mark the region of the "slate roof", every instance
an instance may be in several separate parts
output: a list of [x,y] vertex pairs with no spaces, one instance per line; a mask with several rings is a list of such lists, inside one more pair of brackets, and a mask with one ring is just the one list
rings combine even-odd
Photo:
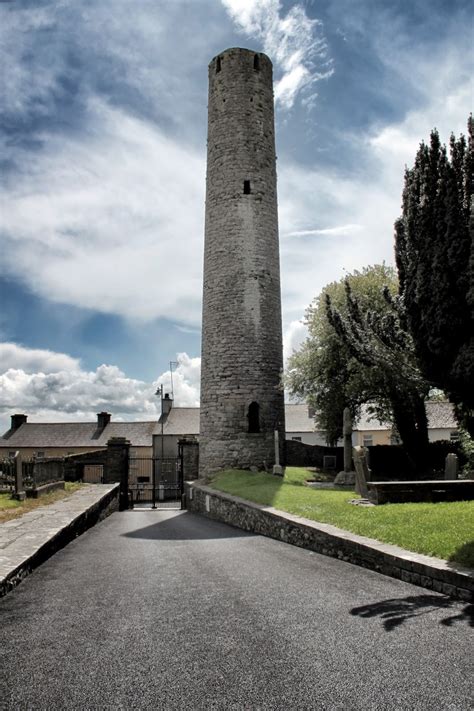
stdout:
[[[172,408],[164,426],[164,435],[199,435],[199,423],[200,407],[183,408],[177,407]],[[308,406],[305,404],[285,404],[285,410],[286,432],[311,432],[315,431],[314,419],[308,417]]]
[[51,448],[60,447],[101,447],[106,446],[108,440],[113,437],[125,437],[131,442],[131,446],[152,446],[152,435],[160,432],[157,421],[150,422],[110,422],[103,430],[98,430],[97,423],[24,423],[15,431],[8,430],[0,439],[0,447],[7,447],[11,449],[18,447]]
[[[147,422],[109,422],[104,429],[98,430],[96,422],[84,423],[24,423],[15,431],[8,430],[0,439],[0,447],[12,450],[20,447],[43,448],[105,447],[111,437],[124,437],[130,440],[132,447],[146,446],[151,448],[153,435],[161,433],[161,424],[158,420]],[[163,434],[175,436],[198,435],[200,407],[173,407],[164,423]],[[286,433],[307,432],[315,432],[314,418],[309,417],[307,404],[285,404]],[[429,429],[457,429],[451,403],[430,401],[426,405]],[[371,418],[365,405],[362,411],[362,416],[354,426],[355,431],[380,431],[393,429],[391,423],[381,423]]]
[[[173,407],[167,417],[163,427],[163,435],[199,435],[199,429],[200,407]],[[161,434],[161,424],[159,424],[157,433]]]
[[428,420],[428,427],[431,429],[445,428],[455,430],[458,426],[454,416],[454,410],[452,404],[446,401],[437,402],[435,401],[428,401],[426,404],[426,408]]
[[[445,401],[426,401],[426,409],[429,429],[444,429],[455,430],[458,426],[454,417],[454,413],[452,403]],[[380,423],[375,417],[370,415],[368,411],[368,405],[362,407],[361,416],[358,421],[354,423],[354,431],[384,431],[392,429],[392,423]]]
[[285,404],[285,427],[287,433],[306,432],[315,432],[315,423],[314,418],[309,416],[308,404],[304,403],[305,404]]

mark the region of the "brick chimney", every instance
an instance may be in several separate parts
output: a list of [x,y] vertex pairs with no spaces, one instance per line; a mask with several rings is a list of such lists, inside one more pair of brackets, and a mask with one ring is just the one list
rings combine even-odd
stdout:
[[161,408],[162,406],[162,416],[167,415],[168,415],[172,407],[173,401],[170,397],[169,393],[166,393],[162,399]]
[[24,425],[27,421],[27,415],[23,414],[15,414],[11,416],[11,430],[16,431],[23,423]]
[[106,412],[101,412],[97,414],[97,425],[98,429],[103,430],[109,423],[111,418],[111,414]]

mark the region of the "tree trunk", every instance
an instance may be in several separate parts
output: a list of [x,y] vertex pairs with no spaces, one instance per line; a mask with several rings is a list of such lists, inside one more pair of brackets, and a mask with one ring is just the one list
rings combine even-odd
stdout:
[[427,420],[424,397],[416,393],[398,393],[392,392],[390,398],[393,411],[394,421],[404,448],[412,466],[414,478],[427,478],[432,475],[428,455],[428,435]]

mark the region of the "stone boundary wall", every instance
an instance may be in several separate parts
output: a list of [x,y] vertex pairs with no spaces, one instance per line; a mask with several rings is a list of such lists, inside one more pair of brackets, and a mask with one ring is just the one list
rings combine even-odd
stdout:
[[286,439],[285,444],[285,462],[287,466],[318,467],[323,468],[324,456],[332,456],[336,457],[336,464],[335,471],[338,472],[344,468],[344,452],[343,447],[329,447],[321,445],[313,445],[293,440]]
[[185,482],[186,506],[188,510],[248,531],[276,539],[373,570],[377,572],[469,602],[474,601],[474,571],[444,561],[408,551],[339,529],[329,524],[318,523],[251,502],[217,491],[197,482]]
[[113,513],[119,510],[120,485],[118,484],[107,492],[93,505],[81,513],[70,523],[61,529],[39,548],[20,565],[11,571],[7,576],[0,580],[0,597],[4,596],[20,583],[35,569],[47,560],[54,554],[87,530]]
[[64,481],[78,481],[82,479],[84,467],[89,464],[96,464],[105,466],[107,462],[107,450],[105,448],[87,452],[68,455],[64,457]]
[[56,481],[43,484],[32,489],[26,488],[26,494],[27,498],[34,498],[36,499],[44,495],[57,490],[65,490],[65,481]]

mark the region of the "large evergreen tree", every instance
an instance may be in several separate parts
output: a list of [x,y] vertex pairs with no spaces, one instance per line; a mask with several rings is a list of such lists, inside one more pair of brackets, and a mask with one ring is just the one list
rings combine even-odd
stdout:
[[468,124],[468,139],[451,136],[449,155],[436,130],[432,131],[429,145],[421,143],[412,169],[406,169],[401,218],[395,223],[396,259],[399,276],[401,303],[408,327],[413,337],[420,367],[424,375],[431,384],[445,391],[454,405],[459,422],[473,435],[474,431],[474,123],[471,115]]

